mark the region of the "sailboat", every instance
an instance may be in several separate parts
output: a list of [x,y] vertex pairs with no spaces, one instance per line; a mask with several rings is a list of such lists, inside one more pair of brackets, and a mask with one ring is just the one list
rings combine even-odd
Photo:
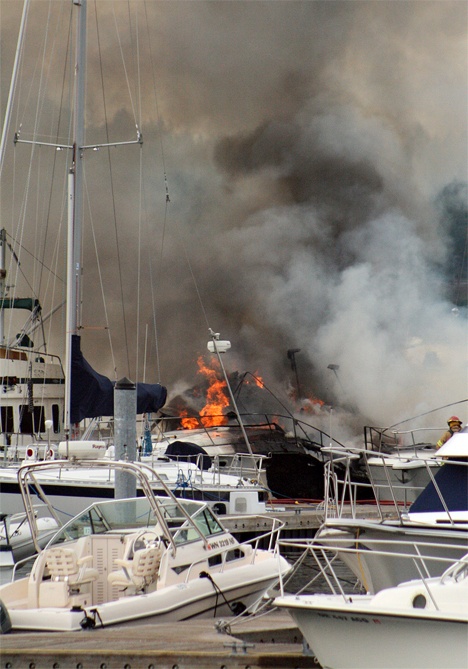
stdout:
[[[95,501],[114,497],[115,482],[112,461],[123,456],[106,441],[77,434],[75,428],[82,420],[114,415],[114,382],[94,370],[84,357],[81,350],[81,304],[83,189],[83,158],[88,151],[129,144],[141,148],[142,138],[138,127],[134,139],[130,141],[85,145],[84,113],[86,29],[86,1],[73,4],[76,11],[76,43],[73,126],[73,139],[68,143],[53,143],[23,138],[23,130],[15,133],[16,151],[25,143],[46,150],[54,149],[68,152],[70,159],[67,182],[67,283],[65,342],[65,362],[30,346],[31,341],[26,330],[12,342],[5,339],[3,326],[0,331],[0,372],[4,385],[1,410],[1,444],[3,448],[3,465],[0,469],[0,484],[2,491],[2,510],[11,514],[22,511],[22,500],[17,474],[19,464],[63,458],[73,461],[101,457],[108,466],[92,469],[84,464],[80,470],[62,467],[60,477],[46,473],[40,482],[47,494],[53,498],[62,520]],[[151,466],[160,473],[152,478],[152,489],[157,494],[165,493],[159,482],[162,477],[182,497],[208,501],[213,508],[223,514],[264,512],[267,494],[263,486],[242,476],[203,470],[195,464],[171,461],[166,457],[162,459],[151,458]],[[7,272],[5,259],[7,247],[14,251],[4,230],[0,236],[0,303],[2,320],[6,309],[33,308],[33,324],[39,319],[42,311],[38,300],[11,298],[8,293]],[[136,383],[136,414],[155,414],[165,404],[167,392],[162,384]],[[125,453],[133,461],[130,446]]]
[[[43,141],[34,136],[32,140],[25,137],[23,126],[15,131],[14,136],[15,151],[20,150],[21,144],[27,144],[38,150],[66,152],[69,157],[68,174],[67,255],[65,356],[63,365],[60,356],[48,353],[44,342],[38,347],[34,346],[32,335],[44,330],[41,305],[38,297],[12,297],[10,281],[5,252],[10,249],[12,258],[19,262],[15,252],[15,240],[9,237],[6,228],[0,229],[0,377],[2,381],[2,397],[0,421],[0,446],[8,459],[24,456],[24,448],[34,442],[40,445],[73,437],[74,426],[87,418],[114,415],[113,398],[114,382],[94,370],[83,357],[80,338],[82,293],[81,286],[82,264],[83,174],[83,160],[85,153],[107,147],[131,144],[141,146],[142,138],[138,128],[134,141],[85,146],[84,104],[86,69],[86,2],[78,3],[79,17],[76,27],[76,53],[74,67],[73,139],[68,143]],[[137,413],[155,412],[165,404],[167,389],[158,384],[137,383]],[[29,5],[27,0],[24,4],[23,15],[2,142],[2,167],[6,131],[10,126],[11,103],[15,95],[13,83],[16,78]],[[30,315],[19,333],[8,337],[5,328],[5,316],[8,311],[29,310]],[[45,457],[52,455],[49,449],[44,451]]]

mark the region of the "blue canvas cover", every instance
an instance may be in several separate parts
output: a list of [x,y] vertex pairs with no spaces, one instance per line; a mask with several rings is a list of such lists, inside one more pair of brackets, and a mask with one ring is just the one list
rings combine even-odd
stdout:
[[[77,423],[86,418],[114,415],[114,382],[95,371],[85,359],[81,351],[80,336],[72,335],[71,385],[71,423]],[[156,412],[166,403],[167,389],[159,384],[137,383],[137,414]]]
[[208,470],[212,464],[211,458],[202,447],[194,443],[176,440],[167,446],[165,454],[172,459],[177,460],[183,460],[197,464],[197,460],[200,462],[202,470]]
[[[461,464],[451,464],[449,459],[439,470],[434,477],[443,497],[449,511],[463,511],[468,509],[468,466]],[[443,504],[431,480],[426,487],[420,494],[410,508],[410,513],[425,512],[445,512]]]

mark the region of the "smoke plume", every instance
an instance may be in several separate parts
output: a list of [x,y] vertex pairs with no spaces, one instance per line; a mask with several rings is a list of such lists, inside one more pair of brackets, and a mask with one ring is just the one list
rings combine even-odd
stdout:
[[[170,395],[196,382],[196,358],[205,353],[209,326],[233,343],[224,363],[229,370],[257,372],[280,397],[295,395],[320,399],[343,419],[339,430],[346,436],[360,431],[364,423],[386,425],[466,398],[466,236],[467,214],[466,31],[466,2],[276,1],[98,2],[88,4],[90,51],[87,63],[87,143],[133,139],[138,124],[145,144],[86,153],[83,308],[82,345],[85,356],[100,372],[166,384]],[[70,97],[70,62],[59,56],[68,41],[71,4],[32,1],[14,124],[21,120],[23,136],[40,123],[43,137],[69,135]],[[64,237],[64,194],[52,210],[46,207],[46,190],[34,187],[41,215],[29,208],[23,241],[63,278],[63,259],[53,242]],[[31,149],[9,146],[2,178],[2,225],[17,227],[24,210],[12,200],[26,192],[12,180],[27,173]],[[2,36],[2,115],[4,111],[20,15],[17,1],[2,0],[0,12]],[[40,149],[33,154],[46,178],[64,172],[65,160]],[[64,320],[57,317],[49,340],[59,342]],[[327,424],[330,410],[317,408],[315,422]],[[296,376],[286,353],[295,348]],[[436,421],[442,426],[447,418],[442,410]],[[107,352],[110,332],[114,357]]]

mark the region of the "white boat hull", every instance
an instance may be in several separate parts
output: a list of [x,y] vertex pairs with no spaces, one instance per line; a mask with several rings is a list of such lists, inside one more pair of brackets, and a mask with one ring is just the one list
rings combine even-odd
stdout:
[[[158,465],[157,471],[176,495],[188,499],[192,498],[205,500],[212,507],[218,515],[259,514],[265,513],[266,509],[265,501],[267,494],[261,487],[253,484],[242,485],[234,476],[218,476],[220,484],[215,473],[205,472],[203,481],[199,482],[196,466],[192,469],[173,463],[163,463]],[[39,481],[46,495],[61,520],[65,522],[83,509],[94,503],[114,498],[114,482],[113,473],[104,469],[94,472],[85,465],[78,473],[74,470],[68,471],[64,469],[58,478],[54,473],[43,476]],[[0,473],[0,480],[2,492],[2,512],[9,514],[23,512],[23,504],[17,479],[17,468],[4,468]],[[154,488],[155,494],[165,494],[155,481]],[[179,466],[183,475],[178,483],[177,474]]]
[[354,605],[336,606],[336,598],[322,595],[315,595],[304,598],[286,597],[275,600],[278,605],[287,609],[299,627],[322,667],[329,669],[405,669],[465,669],[468,665],[468,629],[467,616],[457,618],[453,616],[436,620],[422,612],[418,615],[405,613],[382,613],[366,610],[364,603],[371,598],[352,598],[360,603]]
[[30,610],[15,610],[9,611],[12,626],[14,630],[31,631],[79,631],[85,628],[97,628],[118,625],[130,626],[145,623],[174,622],[197,617],[204,618],[217,618],[229,615],[254,605],[263,595],[266,590],[277,581],[278,572],[265,573],[265,565],[257,565],[256,568],[246,568],[245,584],[239,586],[238,573],[233,581],[228,574],[220,575],[215,580],[222,594],[216,591],[208,579],[200,578],[183,584],[179,583],[156,592],[144,595],[124,596],[117,600],[100,605],[87,607],[82,609],[65,611],[61,608],[42,608]]
[[[33,555],[36,551],[28,522],[25,520],[16,520],[13,516],[11,521],[4,524],[0,534],[0,568],[12,568],[15,563]],[[38,535],[37,540],[41,549],[45,546],[58,529],[58,523],[52,517],[44,517],[37,520]]]
[[[419,526],[402,526],[397,523],[378,524],[370,521],[350,520],[343,522],[330,519],[320,529],[316,537],[318,542],[324,541],[327,546],[336,546],[338,556],[363,584],[367,592],[374,593],[420,576],[415,563],[404,556],[398,558],[397,553],[409,555],[418,553],[423,556],[431,556],[432,560],[426,562],[430,576],[440,575],[447,566],[448,562],[460,559],[468,550],[468,533],[467,529],[427,528]],[[340,550],[340,546],[359,549],[351,552]]]
[[369,477],[375,487],[375,495],[378,502],[397,502],[407,506],[414,502],[418,496],[431,480],[427,467],[432,467],[435,473],[438,464],[426,456],[409,459],[402,457],[388,457],[381,459],[376,457],[367,459],[367,468],[369,472]]

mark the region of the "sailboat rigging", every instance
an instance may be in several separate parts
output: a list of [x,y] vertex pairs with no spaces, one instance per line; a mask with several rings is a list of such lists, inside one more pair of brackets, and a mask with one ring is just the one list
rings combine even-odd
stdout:
[[[93,369],[82,356],[80,343],[82,292],[81,282],[82,272],[83,160],[86,150],[132,144],[142,145],[142,135],[137,125],[135,140],[86,145],[84,108],[86,71],[86,38],[87,0],[73,0],[77,16],[74,73],[73,138],[70,143],[55,143],[23,138],[19,129],[14,135],[14,145],[25,144],[69,150],[72,160],[68,172],[67,212],[67,281],[65,343],[65,365],[62,371],[60,361],[50,378],[46,377],[51,371],[51,361],[35,354],[35,359],[29,360],[26,345],[31,346],[24,336],[18,343],[21,349],[16,351],[6,342],[2,327],[0,331],[0,343],[3,352],[0,358],[0,375],[3,381],[7,402],[2,403],[0,421],[3,444],[20,443],[45,435],[45,421],[53,420],[54,432],[58,437],[71,437],[71,426],[87,418],[113,415],[113,382]],[[29,308],[37,313],[40,309],[40,303],[7,297],[5,253],[6,234],[3,230],[0,239],[0,291],[1,323],[6,308]],[[137,413],[155,412],[165,404],[167,389],[159,384],[137,383]],[[45,381],[44,386],[61,386],[62,390],[52,407],[47,390],[37,396],[33,396],[34,381]],[[25,413],[24,401],[25,393],[28,398],[29,413],[38,415],[28,421],[23,417]]]

